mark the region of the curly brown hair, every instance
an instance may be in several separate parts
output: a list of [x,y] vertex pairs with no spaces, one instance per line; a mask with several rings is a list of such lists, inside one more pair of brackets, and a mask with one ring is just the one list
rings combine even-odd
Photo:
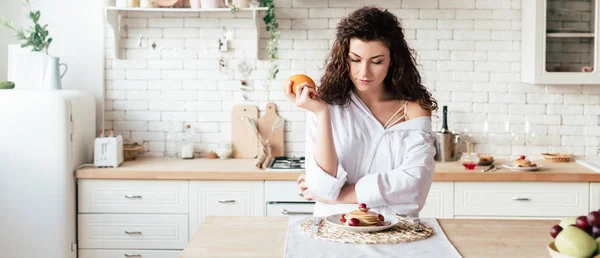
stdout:
[[375,41],[381,41],[390,51],[391,64],[384,80],[384,88],[395,99],[411,101],[416,101],[424,110],[431,111],[437,110],[437,103],[430,93],[421,83],[421,77],[417,68],[414,52],[406,42],[403,30],[397,17],[386,10],[382,10],[376,7],[366,6],[354,11],[338,23],[337,28],[336,38],[329,56],[325,62],[325,74],[322,76],[318,90],[320,96],[327,104],[342,105],[349,104],[350,91],[355,89],[349,74],[349,56],[350,39],[356,38],[366,42]]

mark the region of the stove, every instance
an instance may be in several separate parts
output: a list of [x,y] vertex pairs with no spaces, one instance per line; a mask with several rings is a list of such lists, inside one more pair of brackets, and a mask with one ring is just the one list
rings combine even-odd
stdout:
[[272,161],[267,168],[266,171],[281,172],[305,172],[305,157],[296,157],[280,156],[276,156]]

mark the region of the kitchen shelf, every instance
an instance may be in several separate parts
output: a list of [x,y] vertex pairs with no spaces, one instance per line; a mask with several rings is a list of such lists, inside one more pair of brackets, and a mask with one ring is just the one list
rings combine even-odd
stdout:
[[[182,13],[199,12],[197,13],[206,12],[231,12],[230,8],[195,9],[187,8],[149,8],[127,7],[118,7],[110,6],[105,8],[105,15],[106,21],[112,29],[114,44],[113,50],[114,49],[115,58],[120,59],[119,54],[120,46],[121,24],[121,12],[169,12]],[[237,12],[252,12],[252,14],[256,30],[256,56],[258,56],[259,28],[260,28],[259,23],[262,19],[257,19],[258,12],[268,10],[268,7],[260,7],[256,8],[239,8]]]
[[[131,11],[154,12],[229,12],[232,10],[229,8],[222,8],[202,9],[180,8],[150,8],[128,7],[116,7],[112,6],[110,7],[105,7],[106,10],[117,11]],[[259,11],[265,11],[269,8],[265,7],[259,7],[257,8],[239,8],[239,11],[243,12],[246,11],[250,11],[254,12]]]
[[554,32],[552,33],[546,33],[546,37],[551,38],[591,38],[595,37],[594,33],[578,33],[558,32]]

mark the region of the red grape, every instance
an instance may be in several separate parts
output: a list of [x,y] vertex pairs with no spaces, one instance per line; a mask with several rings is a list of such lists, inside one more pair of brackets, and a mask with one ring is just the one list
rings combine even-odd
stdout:
[[551,234],[552,238],[556,238],[557,235],[562,231],[562,227],[558,225],[554,225],[551,229],[550,232],[550,236]]
[[599,237],[600,237],[600,227],[596,226],[593,226],[592,229],[592,237],[595,239]]
[[360,203],[358,207],[360,208],[358,209],[362,209],[367,208],[367,205],[364,203]]
[[351,218],[348,224],[350,225],[348,226],[358,226],[360,225],[360,221],[356,218]]
[[590,212],[587,217],[588,221],[588,225],[589,224],[593,226],[600,226],[600,212],[594,211],[592,212]]
[[518,160],[524,160],[526,157],[523,155],[521,155]]
[[340,218],[340,221],[345,223],[346,221],[345,215],[347,214],[342,214]]
[[585,231],[590,225],[586,216],[579,216],[576,220],[576,226]]

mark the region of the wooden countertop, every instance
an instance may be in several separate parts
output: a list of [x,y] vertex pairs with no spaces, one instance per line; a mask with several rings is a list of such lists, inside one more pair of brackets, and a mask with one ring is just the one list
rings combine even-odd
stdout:
[[[463,257],[485,257],[490,258],[499,257],[526,257],[530,258],[541,257],[550,257],[546,247],[552,240],[549,234],[549,228],[559,222],[550,220],[501,220],[459,219],[437,219],[448,238]],[[279,258],[283,256],[288,221],[288,217],[207,217],[202,223],[194,236],[188,245],[179,256],[180,258],[213,257],[252,257]]]
[[[117,168],[94,168],[86,167],[79,169],[76,173],[76,177],[80,179],[160,179],[183,180],[294,180],[303,172],[268,172],[254,167],[254,159],[228,159],[224,160],[214,159],[196,159],[190,160],[159,158],[141,158],[137,160],[124,162]],[[565,163],[550,163],[543,161],[534,161],[544,167],[536,172],[516,172],[503,168],[493,172],[480,172],[484,167],[478,167],[474,170],[465,170],[459,162],[445,163],[436,163],[436,171],[433,181],[495,181],[574,182],[600,182],[600,174],[575,162]],[[507,161],[496,160],[497,167]]]

